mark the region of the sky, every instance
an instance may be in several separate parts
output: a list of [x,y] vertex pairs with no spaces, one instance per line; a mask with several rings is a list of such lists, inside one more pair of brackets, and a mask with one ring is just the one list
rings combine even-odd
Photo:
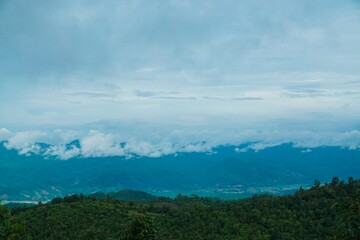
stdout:
[[360,0],[253,0],[195,1],[159,0],[109,1],[75,0],[52,1],[44,0],[1,0],[0,8],[0,140],[9,140],[9,147],[20,151],[33,148],[36,141],[56,144],[64,151],[63,144],[75,139],[81,139],[82,155],[122,155],[125,151],[117,145],[122,142],[129,142],[130,151],[156,156],[179,151],[206,151],[213,146],[221,144],[238,144],[249,141],[263,142],[258,146],[268,146],[291,141],[301,146],[331,145],[360,148]]

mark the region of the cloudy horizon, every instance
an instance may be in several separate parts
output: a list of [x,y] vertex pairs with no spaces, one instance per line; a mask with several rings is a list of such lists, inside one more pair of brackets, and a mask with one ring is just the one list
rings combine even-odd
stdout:
[[122,149],[112,148],[121,142],[132,142],[132,151],[155,156],[184,149],[205,150],[220,144],[240,144],[247,141],[261,142],[267,145],[293,142],[301,146],[340,146],[360,148],[360,2],[356,0],[276,1],[183,1],[112,1],[103,2],[79,0],[54,2],[42,0],[28,1],[0,1],[0,136],[0,141],[8,140],[11,147],[21,151],[35,142],[47,142],[61,146],[74,139],[81,139],[84,146],[95,147],[92,141],[104,143],[97,153],[121,154]]

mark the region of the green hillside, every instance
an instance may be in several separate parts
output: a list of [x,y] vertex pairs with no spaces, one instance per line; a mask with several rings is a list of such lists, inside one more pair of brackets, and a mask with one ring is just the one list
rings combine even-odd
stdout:
[[120,190],[122,191],[106,193],[98,192],[92,194],[88,197],[93,197],[97,199],[103,199],[110,198],[114,200],[129,201],[147,201],[152,200],[156,198],[157,197],[153,195],[142,191],[132,190]]
[[228,201],[211,198],[202,198],[195,196],[179,196],[173,199],[167,198],[155,198],[140,202],[115,200],[108,197],[103,199],[76,195],[55,199],[49,203],[27,208],[13,209],[11,215],[8,209],[1,207],[1,214],[0,233],[3,239],[31,239],[174,239],[298,239],[360,239],[360,181],[349,178],[348,184],[336,178],[329,184],[321,185],[317,182],[308,190],[301,189],[293,195],[285,196],[278,196],[262,195],[240,200]]

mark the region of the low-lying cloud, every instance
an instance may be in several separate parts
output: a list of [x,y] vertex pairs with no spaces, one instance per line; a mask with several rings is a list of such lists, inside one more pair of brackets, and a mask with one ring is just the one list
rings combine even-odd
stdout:
[[[71,143],[67,142],[60,142],[53,144],[41,144],[46,139],[50,139],[47,135],[52,135],[56,134],[65,135],[59,128],[56,132],[49,133],[38,131],[11,133],[7,130],[1,130],[11,135],[3,144],[8,149],[15,149],[21,155],[29,155],[34,154],[46,157],[54,157],[63,160],[67,160],[76,157],[86,158],[93,157],[107,157],[118,156],[127,158],[138,157],[152,157],[154,158],[172,154],[196,152],[214,152],[214,148],[221,145],[231,145],[238,146],[247,142],[246,148],[233,147],[236,152],[244,152],[251,149],[256,151],[290,142],[296,147],[309,149],[324,146],[335,146],[342,147],[354,150],[360,148],[360,131],[336,132],[289,131],[263,131],[247,130],[233,134],[222,134],[225,138],[218,138],[210,133],[203,132],[203,140],[201,141],[197,137],[192,141],[181,139],[178,135],[178,142],[171,141],[168,137],[161,141],[144,140],[131,138],[125,139],[120,134],[106,133],[92,130],[84,133],[79,132],[77,141]],[[171,134],[181,134],[181,132],[175,132]],[[68,140],[64,137],[63,141]]]

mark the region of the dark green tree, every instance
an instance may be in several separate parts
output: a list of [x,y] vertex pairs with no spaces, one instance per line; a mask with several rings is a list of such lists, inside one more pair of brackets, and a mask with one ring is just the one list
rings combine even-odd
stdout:
[[320,186],[320,181],[316,179],[314,182],[314,186],[315,188],[319,188]]
[[337,186],[338,185],[340,180],[339,179],[338,177],[333,177],[331,183],[332,186]]
[[0,206],[0,239],[11,240],[29,239],[25,237],[24,230],[24,224],[20,223],[14,223],[13,224],[10,210],[6,207]]
[[144,215],[139,215],[134,218],[134,219],[129,225],[126,232],[126,239],[129,240],[153,240],[157,238],[157,236],[155,228],[151,219],[148,217]]

